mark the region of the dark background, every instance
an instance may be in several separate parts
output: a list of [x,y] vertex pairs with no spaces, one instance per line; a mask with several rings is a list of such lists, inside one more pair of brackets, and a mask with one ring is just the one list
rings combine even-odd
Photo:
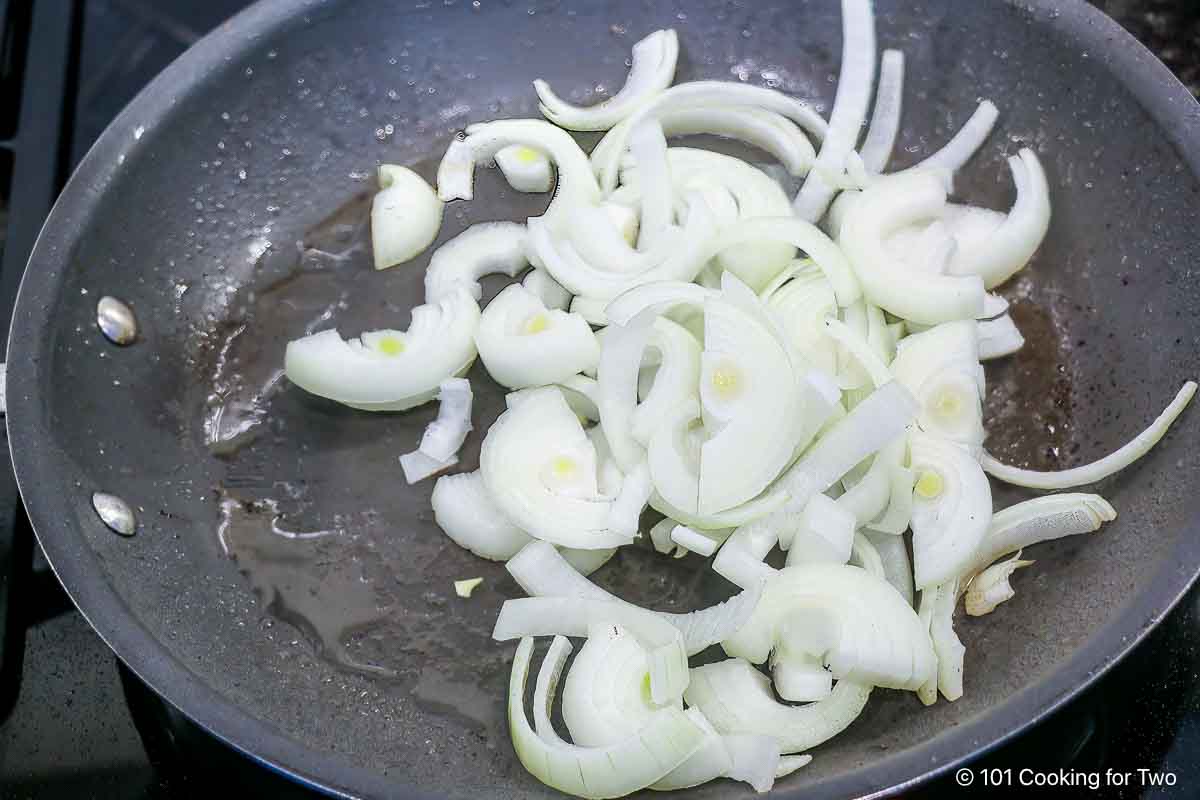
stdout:
[[[35,565],[12,600],[21,637],[10,632],[0,674],[0,713],[11,710],[0,726],[0,798],[170,798],[228,791],[274,797],[302,795],[228,752],[163,707],[132,679],[69,603],[24,531],[18,531],[18,543],[8,556],[20,564],[32,557]],[[997,767],[1135,770],[1141,767],[1178,772],[1176,788],[1145,793],[1041,791],[1044,796],[1200,798],[1200,632],[1195,591],[1145,645],[1093,690],[1042,726],[983,762]],[[61,159],[47,159],[48,197],[123,105],[161,69],[210,29],[249,3],[238,0],[62,0],[56,4],[72,20],[62,44],[64,101],[61,106]],[[1097,4],[1152,49],[1198,97],[1200,93],[1200,0],[1097,0]],[[27,91],[53,91],[21,70],[22,59],[36,57],[29,28],[34,3],[55,5],[56,0],[0,0],[0,19],[6,19],[1,62],[0,116],[15,117],[22,79]],[[0,153],[1,231],[7,228],[23,187],[11,183],[20,149],[12,146]],[[987,793],[978,784],[960,793],[950,779],[910,796],[925,797]],[[28,247],[16,233],[1,233],[0,247]],[[45,214],[34,201],[30,213]],[[7,131],[15,122],[0,119]]]

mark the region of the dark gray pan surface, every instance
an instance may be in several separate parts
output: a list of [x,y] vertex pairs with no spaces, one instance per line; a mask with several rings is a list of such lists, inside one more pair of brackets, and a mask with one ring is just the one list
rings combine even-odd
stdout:
[[[266,417],[241,446],[214,456],[203,423],[221,409],[227,427],[272,378],[286,342],[326,316],[348,336],[377,326],[403,327],[420,291],[423,262],[375,274],[361,246],[364,198],[379,160],[413,164],[429,178],[451,134],[471,121],[537,113],[529,81],[540,75],[584,98],[597,85],[619,87],[631,42],[658,26],[678,27],[684,52],[679,78],[746,79],[829,103],[841,53],[835,2],[558,5],[310,3],[272,1],[255,6],[186,54],[120,116],[81,166],[47,224],[22,289],[9,351],[8,416],[19,480],[42,545],[75,600],[109,643],[152,686],[212,731],[267,762],[336,791],[363,795],[536,796],[548,793],[515,762],[501,719],[511,647],[488,640],[497,606],[520,592],[503,570],[456,549],[430,520],[427,483],[406,487],[394,457],[413,446],[434,409],[380,417],[343,410],[281,383],[258,406]],[[893,165],[906,166],[944,141],[985,96],[1002,108],[1000,128],[959,182],[961,196],[1002,209],[1012,198],[1003,156],[1028,143],[1038,149],[1051,179],[1055,220],[1036,262],[1010,290],[1029,351],[989,371],[993,450],[1032,466],[1070,465],[1109,450],[1139,430],[1199,367],[1197,321],[1200,317],[1200,107],[1149,54],[1104,17],[1079,3],[965,4],[946,1],[921,5],[880,2],[880,45],[902,47],[909,63],[903,138]],[[965,698],[924,711],[911,696],[878,691],[865,715],[777,793],[814,798],[878,792],[956,763],[1032,722],[1107,667],[1167,611],[1200,566],[1196,493],[1200,434],[1193,410],[1147,462],[1102,485],[1121,517],[1096,536],[1036,549],[1037,565],[1016,578],[1018,597],[990,617],[958,624],[968,650]],[[707,605],[725,590],[697,558],[673,563],[636,549],[622,554],[596,578],[630,599],[665,610]],[[448,206],[441,240],[472,222],[538,213],[538,200],[509,194],[494,174],[483,174],[475,202]],[[102,293],[130,301],[142,326],[142,341],[124,350],[104,342],[91,318]],[[140,508],[140,534],[123,540],[100,525],[88,501],[94,489],[116,492]],[[280,551],[266,499],[276,501],[286,530],[338,532]],[[486,428],[503,399],[476,367],[476,428]],[[469,602],[453,597],[452,580],[479,574],[487,581]],[[749,794],[741,785],[716,784],[694,792],[698,798]],[[223,556],[216,536],[223,519],[236,560]],[[342,652],[313,650],[320,640],[345,642]],[[464,467],[476,463],[478,435],[465,452]],[[270,612],[254,587],[276,596]],[[999,506],[1021,496],[997,491]]]

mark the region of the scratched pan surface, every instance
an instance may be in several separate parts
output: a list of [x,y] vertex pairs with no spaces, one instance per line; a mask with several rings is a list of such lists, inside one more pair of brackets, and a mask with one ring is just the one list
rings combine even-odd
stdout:
[[[407,487],[396,462],[435,412],[431,406],[398,416],[356,413],[304,394],[277,377],[286,340],[334,324],[345,334],[407,324],[427,259],[378,274],[370,268],[363,219],[378,162],[411,163],[428,178],[452,133],[474,120],[537,114],[529,81],[541,75],[575,99],[619,87],[631,43],[655,27],[676,26],[683,45],[679,77],[742,80],[830,103],[841,43],[836,3],[469,3],[276,2],[261,3],[205,39],[144,92],[111,127],[75,175],[46,226],[22,288],[9,354],[8,421],[22,490],[44,549],[76,602],[121,657],[161,694],[220,737],[297,778],[348,796],[548,796],[515,762],[502,719],[511,645],[488,640],[497,606],[520,592],[499,565],[481,562],[450,544],[430,520],[429,482]],[[1002,209],[1012,198],[1003,156],[1026,144],[1038,149],[1051,180],[1055,218],[1038,258],[1007,292],[1030,343],[1019,356],[989,368],[990,446],[1008,459],[1039,467],[1075,464],[1118,445],[1151,418],[1187,377],[1196,377],[1200,304],[1200,110],[1166,70],[1112,23],[1079,3],[940,3],[879,2],[880,44],[904,49],[909,65],[902,138],[893,166],[906,166],[944,141],[985,96],[1002,108],[1001,126],[959,181],[961,196]],[[813,799],[883,792],[948,768],[1028,725],[1114,663],[1169,609],[1200,566],[1196,473],[1200,465],[1200,421],[1193,410],[1149,460],[1100,487],[1121,513],[1101,534],[1035,549],[1015,599],[990,617],[958,623],[967,648],[965,697],[924,710],[910,695],[878,691],[864,715],[776,793]],[[726,592],[699,558],[670,561],[631,547],[596,576],[632,601],[675,611],[706,605]],[[511,195],[493,173],[480,175],[476,201],[448,206],[441,240],[471,222],[536,214],[545,198]],[[106,293],[130,302],[142,326],[139,341],[123,350],[104,342],[92,323],[96,299]],[[139,509],[139,534],[121,539],[100,525],[88,503],[93,490],[119,493]],[[503,399],[476,367],[476,431],[486,429]],[[486,581],[469,601],[453,596],[451,580],[479,575]],[[746,796],[745,787],[720,782],[695,791],[697,797]],[[476,466],[480,433],[465,448],[463,467]],[[1020,497],[998,490],[998,505]]]

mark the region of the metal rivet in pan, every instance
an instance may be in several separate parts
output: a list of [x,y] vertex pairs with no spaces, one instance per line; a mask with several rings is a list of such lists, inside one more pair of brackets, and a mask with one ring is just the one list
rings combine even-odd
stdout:
[[129,505],[119,497],[107,493],[97,492],[92,495],[92,503],[96,512],[105,525],[122,536],[133,536],[136,530],[136,519],[133,511]]
[[133,312],[127,304],[111,296],[104,296],[98,301],[96,312],[97,324],[105,337],[115,344],[123,346],[132,343],[137,337],[137,324]]

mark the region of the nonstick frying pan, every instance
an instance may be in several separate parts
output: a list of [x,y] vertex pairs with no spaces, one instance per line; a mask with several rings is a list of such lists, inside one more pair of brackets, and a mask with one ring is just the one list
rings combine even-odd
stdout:
[[[313,2],[266,0],[226,23],[163,73],[114,121],[73,176],[45,226],[22,284],[8,349],[8,423],[20,488],[43,549],[75,602],[120,657],[157,692],[206,729],[265,764],[332,793],[357,796],[550,796],[516,764],[502,719],[511,645],[488,640],[498,604],[520,592],[500,567],[460,551],[435,528],[429,509],[430,482],[406,486],[395,457],[413,446],[434,409],[387,415],[360,414],[307,395],[278,377],[285,341],[335,323],[346,336],[377,327],[403,327],[420,291],[424,260],[377,274],[370,266],[363,224],[375,166],[382,161],[412,164],[429,179],[451,135],[471,121],[536,114],[533,77],[581,98],[620,86],[630,44],[654,28],[676,26],[684,49],[678,76],[764,83],[826,105],[832,100],[841,40],[836,2],[777,3]],[[892,166],[907,166],[946,139],[985,96],[1003,110],[999,130],[958,181],[961,196],[1002,209],[1012,200],[1002,156],[1026,144],[1039,150],[1053,186],[1054,222],[1034,264],[1006,290],[1029,344],[1021,354],[989,368],[989,447],[1006,459],[1042,468],[1077,463],[1123,443],[1199,370],[1200,108],[1159,62],[1108,19],[1080,2],[878,2],[880,45],[903,48],[909,63],[902,136]],[[1098,534],[1036,548],[1015,599],[989,617],[958,622],[967,649],[965,697],[922,710],[911,695],[877,691],[863,716],[775,793],[816,799],[885,793],[946,770],[1024,729],[1075,694],[1132,648],[1181,596],[1200,567],[1196,496],[1200,427],[1191,413],[1147,460],[1100,486],[1121,516]],[[595,578],[634,602],[675,610],[709,604],[725,591],[700,559],[670,560],[628,547]],[[512,194],[494,174],[480,174],[475,201],[448,206],[441,240],[475,221],[536,215],[546,199]],[[117,348],[95,328],[96,301],[109,294],[131,305],[140,327],[136,342]],[[102,524],[91,505],[96,490],[122,496],[137,512],[137,535],[121,538]],[[501,405],[501,393],[476,367],[476,429],[485,429]],[[451,580],[479,575],[486,581],[469,601],[453,596]],[[693,791],[696,797],[747,795],[746,788],[723,782]],[[478,433],[463,454],[465,469],[477,462]],[[1021,497],[998,489],[998,507]]]

